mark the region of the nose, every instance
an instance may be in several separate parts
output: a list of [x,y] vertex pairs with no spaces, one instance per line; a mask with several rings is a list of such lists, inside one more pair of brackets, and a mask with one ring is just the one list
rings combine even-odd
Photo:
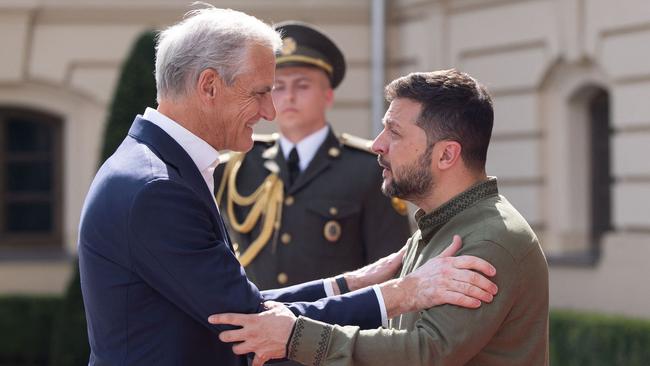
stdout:
[[374,140],[371,147],[372,151],[377,154],[382,155],[386,154],[387,150],[387,146],[385,136],[385,130],[384,128]]
[[273,100],[270,95],[270,93],[269,93],[263,97],[262,100],[260,107],[260,116],[266,120],[268,121],[272,121],[275,119],[276,115],[276,110],[274,105]]

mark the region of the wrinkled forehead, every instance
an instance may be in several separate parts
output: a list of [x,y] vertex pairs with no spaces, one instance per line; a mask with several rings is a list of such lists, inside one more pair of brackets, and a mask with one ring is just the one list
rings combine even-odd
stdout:
[[383,123],[396,126],[399,126],[411,124],[415,124],[419,116],[423,106],[419,102],[404,98],[397,98],[390,102],[389,107],[384,116]]

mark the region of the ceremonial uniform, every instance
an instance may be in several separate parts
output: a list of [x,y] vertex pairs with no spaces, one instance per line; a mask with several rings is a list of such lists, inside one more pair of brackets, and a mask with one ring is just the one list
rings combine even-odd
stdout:
[[[224,178],[224,168],[235,166],[232,162],[220,165],[215,182],[223,182],[220,206],[229,220],[232,234],[240,260],[244,258],[247,275],[262,289],[294,284],[317,278],[323,278],[358,268],[399,249],[404,244],[410,233],[404,201],[386,198],[381,192],[381,174],[375,155],[364,149],[363,140],[345,135],[338,139],[331,130],[306,169],[290,185],[286,159],[281,150],[277,135],[258,137],[252,150],[243,156],[236,171],[230,170]],[[235,199],[228,183],[229,176],[239,196],[249,196],[267,186],[266,215],[259,217],[255,226],[248,234],[233,228],[233,216],[241,224],[251,212],[254,204],[246,206],[232,202],[232,209],[228,209],[228,201]],[[272,220],[268,225],[280,224],[267,234],[268,238],[258,253],[252,257],[247,253],[255,239],[263,235],[264,220]],[[270,217],[273,203],[278,202],[275,218]],[[282,190],[273,190],[281,184]]]
[[[274,99],[278,111],[277,122],[286,133],[295,133],[295,126],[308,124],[309,133],[291,141],[282,135],[256,136],[254,147],[246,154],[233,154],[229,163],[220,165],[215,182],[221,182],[217,199],[228,220],[240,260],[250,278],[262,289],[282,287],[314,279],[327,277],[356,269],[398,250],[407,240],[410,232],[405,203],[398,199],[389,199],[381,193],[381,170],[367,140],[343,134],[339,138],[325,121],[325,103],[319,105],[328,98],[324,92],[313,92],[308,102],[297,102],[298,96],[292,93],[290,107],[298,111],[310,110],[312,114],[287,117],[293,120],[286,125],[280,107],[289,99],[281,99],[281,90],[299,93],[304,89],[326,87],[316,82],[304,86],[302,80],[297,84],[300,91],[292,89],[279,74],[283,71],[300,78],[305,69],[313,71],[333,89],[339,85],[345,74],[345,57],[331,39],[311,26],[300,22],[291,21],[278,24],[275,28],[283,35],[283,45],[276,57],[277,70],[274,97],[285,102],[279,103]],[[314,122],[313,115],[323,117]]]

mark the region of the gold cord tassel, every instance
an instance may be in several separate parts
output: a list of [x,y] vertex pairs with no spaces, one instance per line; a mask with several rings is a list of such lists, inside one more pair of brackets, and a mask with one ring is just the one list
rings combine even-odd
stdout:
[[[269,174],[258,188],[251,194],[243,197],[237,190],[236,179],[244,157],[243,153],[237,153],[227,163],[221,183],[216,196],[217,202],[220,202],[226,185],[228,186],[227,205],[227,212],[231,228],[240,233],[249,233],[255,226],[259,220],[263,216],[262,228],[257,238],[253,241],[242,255],[237,258],[244,267],[251,263],[268,242],[274,230],[278,229],[280,225],[284,191],[283,183],[276,173]],[[252,206],[251,210],[241,223],[237,218],[234,211],[234,204],[241,206]]]

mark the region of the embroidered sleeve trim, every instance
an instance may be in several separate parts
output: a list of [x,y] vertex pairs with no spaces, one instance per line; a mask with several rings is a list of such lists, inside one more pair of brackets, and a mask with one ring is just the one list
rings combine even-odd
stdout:
[[298,317],[295,324],[294,331],[291,337],[288,355],[288,359],[292,359],[296,358],[297,354],[298,347],[299,347],[305,325],[304,324],[304,320],[302,317]]
[[320,366],[326,356],[326,352],[328,347],[330,338],[332,331],[332,326],[324,326],[320,336],[320,340],[318,344],[314,359],[313,366]]

